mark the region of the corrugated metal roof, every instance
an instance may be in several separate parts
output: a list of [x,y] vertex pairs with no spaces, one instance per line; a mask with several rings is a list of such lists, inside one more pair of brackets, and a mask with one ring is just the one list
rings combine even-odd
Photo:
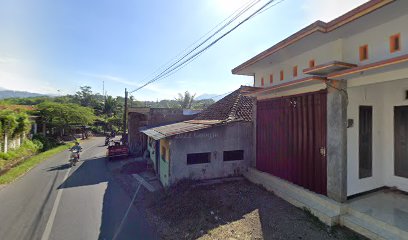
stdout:
[[162,134],[151,129],[145,129],[147,130],[143,130],[142,132],[156,140],[157,140],[167,137]]
[[191,120],[189,121],[181,122],[163,126],[147,129],[142,131],[142,132],[156,140],[162,139],[163,138],[180,134],[199,130],[211,127],[218,124],[222,123],[222,121],[214,120]]

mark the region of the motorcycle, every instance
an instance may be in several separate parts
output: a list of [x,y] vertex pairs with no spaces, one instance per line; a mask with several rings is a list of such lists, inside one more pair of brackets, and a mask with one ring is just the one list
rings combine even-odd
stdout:
[[71,155],[69,162],[70,163],[70,167],[75,166],[76,164],[79,160],[79,152],[81,151],[75,150],[69,150],[72,152]]
[[110,139],[109,135],[108,137],[107,135],[105,138],[105,146],[108,146]]

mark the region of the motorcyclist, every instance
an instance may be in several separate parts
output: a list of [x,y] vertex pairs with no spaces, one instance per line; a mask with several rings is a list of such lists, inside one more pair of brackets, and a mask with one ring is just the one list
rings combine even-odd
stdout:
[[74,153],[75,155],[74,151],[78,152],[76,153],[78,157],[78,161],[80,157],[79,153],[82,149],[82,148],[79,143],[80,142],[75,142],[75,145],[69,150],[72,152],[72,156],[71,154],[72,158]]
[[107,146],[108,145],[110,140],[110,136],[108,135],[106,135],[105,138],[105,146]]

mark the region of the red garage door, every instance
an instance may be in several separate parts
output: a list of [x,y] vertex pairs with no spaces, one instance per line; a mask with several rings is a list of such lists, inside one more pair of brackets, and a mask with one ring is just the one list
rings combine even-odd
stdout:
[[257,157],[256,166],[258,170],[269,173],[273,175],[284,179],[315,192],[326,195],[326,181],[327,177],[326,160],[326,103],[327,95],[326,91],[315,92],[268,100],[262,100],[257,102]]

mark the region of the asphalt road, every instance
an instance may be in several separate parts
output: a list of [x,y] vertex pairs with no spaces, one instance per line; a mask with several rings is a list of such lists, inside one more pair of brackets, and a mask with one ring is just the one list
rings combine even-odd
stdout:
[[131,199],[114,180],[108,171],[106,164],[105,153],[106,149],[103,145],[103,138],[95,138],[81,144],[84,150],[81,155],[81,161],[75,166],[69,169],[67,162],[69,155],[68,151],[56,155],[45,161],[29,172],[23,177],[0,190],[0,240],[12,240],[37,239],[46,240],[51,239],[55,240],[110,239],[157,239],[155,233],[144,220],[143,213],[130,205]]

